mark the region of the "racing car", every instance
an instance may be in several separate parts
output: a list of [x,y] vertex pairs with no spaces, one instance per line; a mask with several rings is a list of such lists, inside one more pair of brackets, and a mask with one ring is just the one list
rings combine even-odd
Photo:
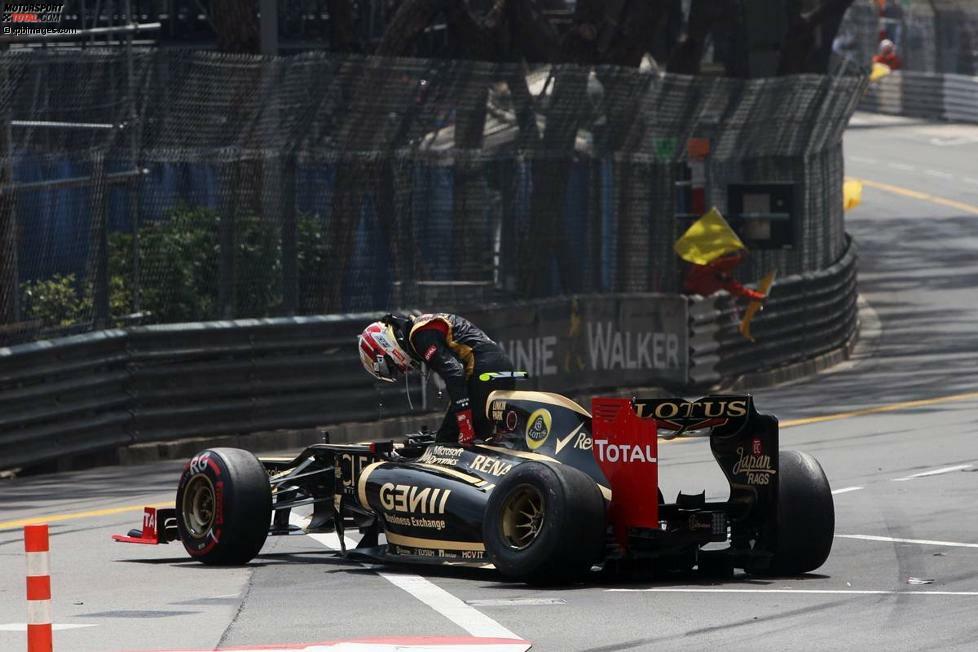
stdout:
[[[677,398],[632,399],[594,398],[591,413],[562,395],[535,391],[496,391],[486,405],[494,436],[469,446],[445,444],[424,433],[396,441],[311,445],[292,459],[258,457],[241,449],[217,448],[202,451],[187,462],[178,483],[175,508],[146,508],[142,529],[113,537],[122,542],[157,544],[179,539],[192,558],[211,565],[244,565],[258,554],[268,535],[335,532],[344,556],[383,562],[493,566],[508,578],[542,585],[582,580],[594,568],[706,569],[728,574],[737,569],[761,575],[797,575],[815,570],[829,557],[834,534],[834,504],[829,484],[819,463],[807,453],[779,449],[778,419],[757,412],[751,395],[716,395],[693,401]],[[679,434],[708,430],[711,450],[731,489],[728,500],[710,502],[704,494],[680,494],[669,504],[658,489],[658,433]],[[311,505],[311,517],[297,526],[294,509]],[[347,550],[345,533],[357,530],[362,535],[353,549]]]

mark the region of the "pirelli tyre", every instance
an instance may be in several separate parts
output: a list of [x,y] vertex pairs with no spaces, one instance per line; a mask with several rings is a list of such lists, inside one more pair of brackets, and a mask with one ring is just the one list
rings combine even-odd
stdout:
[[261,462],[251,452],[230,448],[216,448],[203,451],[192,458],[181,475],[176,496],[177,524],[181,541],[191,557],[206,564],[215,565],[238,565],[247,563],[257,555],[265,541],[270,523],[272,500],[269,478]]
[[534,584],[563,584],[580,579],[603,557],[606,527],[604,499],[595,482],[583,472],[565,465],[536,462],[524,462],[505,475],[490,494],[483,522],[483,534],[487,555],[498,570],[505,576]]
[[762,574],[784,576],[797,575],[814,571],[826,561],[830,553],[834,537],[834,502],[829,483],[819,462],[811,455],[793,450],[779,451],[777,520],[772,548],[773,556],[769,568]]

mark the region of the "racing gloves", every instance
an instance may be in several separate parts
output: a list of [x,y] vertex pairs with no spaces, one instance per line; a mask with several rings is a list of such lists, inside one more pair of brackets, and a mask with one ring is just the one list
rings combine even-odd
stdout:
[[458,443],[463,446],[467,446],[472,445],[475,436],[473,422],[473,416],[471,408],[467,408],[456,412],[456,417],[458,428]]

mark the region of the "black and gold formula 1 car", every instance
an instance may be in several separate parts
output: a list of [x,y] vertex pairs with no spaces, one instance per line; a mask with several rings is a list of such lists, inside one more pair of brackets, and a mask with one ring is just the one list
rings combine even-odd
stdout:
[[[537,583],[558,583],[582,579],[595,566],[613,569],[707,570],[727,574],[738,568],[755,574],[796,575],[821,567],[830,552],[834,533],[834,506],[829,484],[819,463],[807,453],[779,450],[778,419],[757,412],[750,395],[712,396],[698,400],[594,398],[591,412],[561,395],[530,391],[500,391],[491,395],[487,410],[496,432],[492,438],[467,447],[435,443],[430,435],[407,437],[405,441],[311,445],[293,459],[263,459],[240,449],[216,448],[200,452],[186,464],[178,483],[175,508],[145,510],[143,528],[114,539],[134,543],[165,543],[179,538],[190,556],[206,564],[245,564],[258,554],[267,536],[295,533],[335,532],[342,547],[346,534],[358,530],[361,536],[354,549],[340,552],[356,558],[423,564],[491,564],[506,577]],[[710,449],[731,487],[727,501],[707,502],[705,494],[679,495],[674,503],[665,502],[658,488],[658,431],[677,432],[709,429]],[[297,527],[293,509],[311,505],[312,515]]]

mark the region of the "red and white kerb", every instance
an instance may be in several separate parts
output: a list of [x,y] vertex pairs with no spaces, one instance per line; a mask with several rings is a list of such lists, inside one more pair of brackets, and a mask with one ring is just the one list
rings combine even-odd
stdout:
[[51,593],[48,524],[28,525],[24,527],[24,543],[27,566],[26,590],[27,596],[27,620],[28,652],[51,652],[53,646],[51,616]]

